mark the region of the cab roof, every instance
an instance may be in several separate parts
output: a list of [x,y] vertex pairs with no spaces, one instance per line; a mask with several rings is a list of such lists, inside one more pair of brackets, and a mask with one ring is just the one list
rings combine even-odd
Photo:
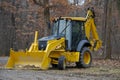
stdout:
[[67,19],[80,21],[86,21],[86,18],[82,17],[60,17],[63,19]]

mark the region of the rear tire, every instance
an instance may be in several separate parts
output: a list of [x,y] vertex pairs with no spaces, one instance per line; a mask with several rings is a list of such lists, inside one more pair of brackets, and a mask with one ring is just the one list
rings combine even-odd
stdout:
[[58,69],[60,70],[64,70],[66,67],[65,57],[63,56],[61,56],[58,60]]
[[78,61],[76,64],[76,66],[79,68],[86,68],[90,67],[92,62],[92,58],[91,51],[88,49],[90,48],[84,47],[81,52],[80,55],[79,63]]

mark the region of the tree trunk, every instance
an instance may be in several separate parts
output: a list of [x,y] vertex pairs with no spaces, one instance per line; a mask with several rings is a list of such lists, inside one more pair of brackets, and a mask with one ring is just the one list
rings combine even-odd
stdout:
[[111,12],[112,5],[112,0],[106,0],[106,16],[105,20],[106,18],[105,22],[106,20],[105,27],[105,47],[106,59],[110,59],[111,57],[111,48],[112,50],[111,46],[112,48],[111,43],[111,31],[110,33],[111,27],[111,20],[112,16],[111,18],[112,14],[111,15],[112,11]]
[[45,27],[45,31],[44,35],[47,36],[49,34],[48,25],[50,21],[50,13],[49,4],[49,0],[44,0],[44,17]]

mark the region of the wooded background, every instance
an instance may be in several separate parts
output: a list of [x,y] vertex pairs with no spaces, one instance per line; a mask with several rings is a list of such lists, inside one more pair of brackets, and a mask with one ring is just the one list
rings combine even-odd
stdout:
[[120,24],[119,26],[120,20],[120,0],[0,0],[0,56],[8,56],[9,54],[9,49],[12,48],[16,50],[24,50],[29,47],[34,38],[34,31],[39,31],[39,38],[46,36],[50,34],[50,28],[47,27],[47,26],[49,22],[52,17],[67,16],[85,16],[88,7],[94,7],[96,18],[95,16],[95,20],[97,28],[99,35],[103,42],[103,54],[101,55],[94,53],[94,57],[99,58],[107,58],[120,59]]

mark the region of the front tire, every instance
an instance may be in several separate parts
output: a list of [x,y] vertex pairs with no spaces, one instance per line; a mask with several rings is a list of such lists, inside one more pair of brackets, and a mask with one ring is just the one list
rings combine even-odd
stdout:
[[60,70],[64,70],[66,67],[65,57],[63,56],[61,56],[58,60],[58,69]]
[[81,52],[80,55],[79,63],[78,61],[76,64],[76,66],[79,68],[86,68],[90,67],[92,62],[92,58],[91,51],[88,49],[90,48],[84,47]]
[[57,68],[58,65],[56,64],[51,64],[53,68]]

